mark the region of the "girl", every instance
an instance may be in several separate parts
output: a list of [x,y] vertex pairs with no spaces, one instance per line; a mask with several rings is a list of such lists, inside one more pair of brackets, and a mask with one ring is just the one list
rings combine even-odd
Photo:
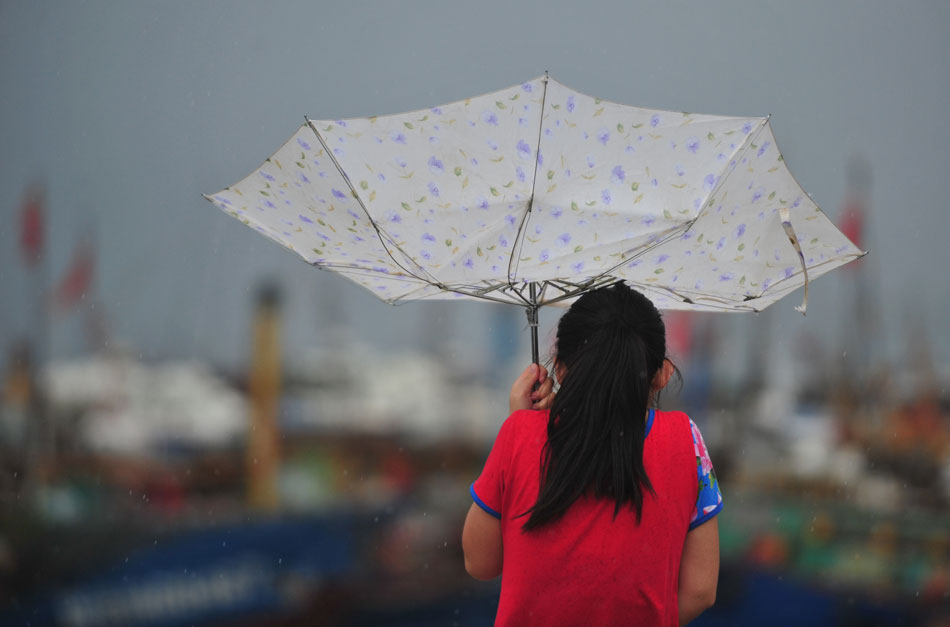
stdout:
[[689,622],[714,602],[719,563],[717,518],[723,502],[699,430],[685,414],[647,409],[675,370],[666,357],[665,327],[658,311],[647,298],[621,283],[587,293],[574,303],[558,324],[553,372],[561,385],[556,395],[545,368],[532,363],[512,386],[509,418],[503,423],[481,475],[470,487],[474,502],[467,516],[462,537],[466,568],[475,579],[490,579],[504,573],[496,625],[614,625],[673,626]]

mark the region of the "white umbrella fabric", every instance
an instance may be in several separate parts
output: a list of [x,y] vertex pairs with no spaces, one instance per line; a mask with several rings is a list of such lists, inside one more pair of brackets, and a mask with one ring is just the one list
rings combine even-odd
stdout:
[[774,139],[768,118],[716,116],[647,109],[612,103],[576,92],[546,75],[514,87],[421,111],[345,120],[308,120],[279,150],[244,180],[205,198],[317,267],[340,273],[392,304],[421,299],[476,298],[525,306],[534,325],[538,306],[568,303],[587,290],[621,280],[646,294],[659,308],[716,311],[759,311],[803,285],[805,313],[808,281],[865,254],[836,229],[789,172]]

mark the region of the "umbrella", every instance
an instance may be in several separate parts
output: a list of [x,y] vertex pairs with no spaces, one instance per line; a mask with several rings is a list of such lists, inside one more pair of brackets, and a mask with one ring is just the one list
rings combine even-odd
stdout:
[[647,109],[613,103],[574,91],[546,75],[522,84],[433,108],[392,115],[306,122],[279,150],[243,180],[205,198],[318,268],[338,272],[392,304],[423,299],[464,298],[515,304],[526,308],[537,362],[537,309],[543,305],[568,303],[586,291],[623,280],[646,295],[660,308],[714,311],[760,311],[801,286],[805,288],[800,312],[806,312],[808,281],[865,254],[837,230],[791,175],[777,146],[768,117],[736,117]]

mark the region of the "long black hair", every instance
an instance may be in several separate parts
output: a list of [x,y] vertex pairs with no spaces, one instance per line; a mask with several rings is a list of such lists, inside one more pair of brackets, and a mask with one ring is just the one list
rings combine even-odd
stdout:
[[645,490],[654,493],[643,463],[647,411],[653,378],[662,365],[666,355],[665,327],[659,312],[649,299],[621,282],[583,294],[560,319],[557,330],[555,366],[565,373],[551,407],[547,430],[548,437],[541,460],[541,481],[539,495],[522,530],[529,531],[559,519],[575,501],[586,493],[615,501],[614,517],[629,503],[635,509],[638,523],[641,517]]

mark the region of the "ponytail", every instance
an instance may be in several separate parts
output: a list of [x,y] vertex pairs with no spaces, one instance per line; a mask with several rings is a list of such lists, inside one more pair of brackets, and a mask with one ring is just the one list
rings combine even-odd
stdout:
[[615,502],[614,517],[627,505],[632,505],[640,522],[645,490],[654,493],[643,463],[643,452],[646,433],[646,415],[653,377],[662,365],[665,354],[665,329],[658,311],[647,298],[621,283],[584,294],[559,321],[557,336],[557,365],[567,371],[551,407],[547,430],[548,436],[541,460],[541,482],[537,502],[525,515],[531,514],[522,529],[528,531],[559,519],[576,500],[589,493],[596,498],[609,498]]

